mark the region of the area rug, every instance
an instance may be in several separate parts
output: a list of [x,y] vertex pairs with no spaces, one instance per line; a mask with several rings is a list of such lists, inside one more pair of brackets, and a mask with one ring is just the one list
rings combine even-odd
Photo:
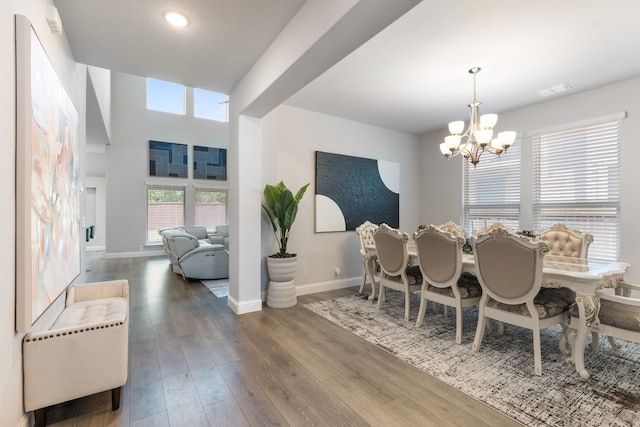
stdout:
[[228,296],[229,288],[229,279],[218,279],[216,280],[201,280],[201,283],[209,289],[215,296],[219,298],[223,298]]
[[378,311],[372,303],[356,295],[305,304],[306,308],[403,360],[449,385],[528,426],[640,426],[640,345],[627,342],[618,353],[613,353],[606,338],[601,337],[597,351],[586,350],[585,364],[592,376],[588,382],[581,381],[573,366],[567,363],[557,347],[562,328],[557,326],[543,330],[541,339],[543,368],[542,377],[534,374],[533,340],[531,331],[507,325],[504,335],[486,331],[479,353],[472,351],[471,346],[474,338],[478,312],[476,307],[464,309],[463,344],[455,344],[455,313],[452,309],[446,318],[441,311],[435,313],[430,302],[423,326],[417,329],[415,325],[419,303],[418,293],[412,296],[411,321],[405,323],[402,293],[390,291],[382,309]]

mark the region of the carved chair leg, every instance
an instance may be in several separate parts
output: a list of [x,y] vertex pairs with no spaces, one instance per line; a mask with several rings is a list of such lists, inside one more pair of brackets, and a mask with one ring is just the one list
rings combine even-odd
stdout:
[[121,392],[122,386],[111,390],[112,404],[112,410],[118,410],[120,406]]
[[34,416],[35,420],[34,427],[45,427],[46,425],[46,408],[41,408],[34,411]]

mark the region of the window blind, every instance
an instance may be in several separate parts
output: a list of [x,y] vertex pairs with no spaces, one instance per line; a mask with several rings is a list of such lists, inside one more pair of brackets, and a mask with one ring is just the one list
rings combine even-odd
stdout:
[[594,236],[594,240],[589,248],[589,257],[611,260],[619,260],[620,220],[620,154],[619,131],[621,117],[600,122],[577,126],[567,129],[533,135],[534,172],[532,201],[533,205],[533,222],[534,230],[538,231],[552,226],[557,223],[562,223],[566,226]]
[[184,211],[185,191],[185,187],[178,187],[158,185],[147,185],[147,242],[157,242],[161,241],[161,237],[158,233],[158,229],[165,227],[184,225]]
[[480,161],[475,168],[470,162],[465,161],[463,183],[464,181],[464,228],[472,233],[492,224],[499,222],[518,231],[519,227],[520,205],[520,181],[521,141],[517,140],[509,149],[507,153],[497,156],[486,154],[482,156]]

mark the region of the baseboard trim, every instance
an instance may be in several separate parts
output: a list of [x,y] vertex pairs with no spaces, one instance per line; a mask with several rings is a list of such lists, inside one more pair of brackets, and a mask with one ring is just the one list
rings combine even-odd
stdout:
[[105,258],[111,259],[122,258],[145,257],[166,256],[164,250],[155,250],[153,251],[148,251],[130,252],[110,253],[106,253]]
[[87,252],[93,252],[104,251],[106,250],[106,246],[105,245],[101,245],[95,246],[95,245],[93,246],[87,246],[85,247]]
[[238,315],[262,310],[262,300],[258,299],[251,300],[240,302],[232,298],[230,294],[227,298],[227,305],[234,313]]
[[303,295],[345,288],[359,285],[362,277],[353,277],[350,278],[314,283],[296,286],[296,295]]
[[[296,286],[296,296],[346,288],[360,285],[361,276],[344,279],[313,283],[304,285]],[[266,299],[266,293],[262,292],[262,299],[258,299],[239,302],[230,295],[227,298],[227,305],[234,313],[239,315],[252,312],[261,311],[263,307],[263,303]]]

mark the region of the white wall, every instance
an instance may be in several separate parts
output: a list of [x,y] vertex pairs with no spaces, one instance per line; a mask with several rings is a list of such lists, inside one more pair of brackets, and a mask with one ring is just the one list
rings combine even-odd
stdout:
[[[621,164],[622,190],[621,201],[621,261],[630,263],[632,267],[625,279],[635,282],[640,281],[640,269],[638,265],[640,261],[640,228],[637,224],[637,220],[640,216],[640,203],[637,197],[637,186],[640,181],[640,171],[637,160],[640,159],[640,145],[637,140],[640,130],[640,107],[637,102],[637,95],[640,91],[640,77],[628,81],[603,87],[550,101],[530,107],[501,114],[496,129],[511,129],[523,133],[524,137],[522,142],[523,170],[531,170],[531,162],[526,160],[532,157],[531,133],[541,129],[579,122],[626,111],[628,117],[622,121],[620,138],[622,155]],[[420,179],[424,189],[421,211],[424,217],[438,223],[450,219],[458,221],[462,214],[462,160],[458,158],[447,160],[441,155],[438,146],[446,134],[446,130],[426,135],[422,138],[421,160],[424,165]],[[521,228],[531,230],[531,179],[522,179]],[[523,173],[523,177],[529,176],[530,173]]]
[[[106,229],[107,240],[106,247],[107,256],[119,256],[140,253],[140,247],[146,243],[146,183],[186,186],[186,205],[192,208],[194,196],[194,180],[190,179],[149,177],[148,140],[155,140],[187,144],[191,153],[193,144],[203,146],[228,148],[228,124],[193,117],[193,90],[187,89],[186,94],[187,114],[183,116],[146,110],[146,79],[128,74],[112,72],[112,92],[112,142],[106,147],[107,159],[106,173],[107,181],[106,216],[107,220]],[[208,187],[228,188],[227,181],[207,181],[197,180],[196,184]],[[194,215],[193,208],[185,211],[185,223],[192,226]],[[188,175],[192,176],[192,164]]]
[[[0,93],[5,95],[0,100],[0,131],[3,156],[0,156],[0,198],[5,201],[0,207],[0,230],[12,243],[16,237],[15,218],[15,150],[16,145],[15,122],[15,21],[14,14],[21,14],[29,19],[56,71],[63,82],[80,116],[80,158],[84,158],[86,66],[75,63],[65,35],[53,35],[47,25],[45,15],[47,6],[53,3],[49,0],[5,0],[0,3],[0,85]],[[0,426],[27,425],[27,420],[23,407],[22,382],[22,334],[15,334],[15,298],[16,280],[15,269],[16,257],[14,244],[2,245],[0,260],[0,309],[0,385]],[[62,307],[64,294],[43,315],[33,328],[37,329],[52,319]],[[81,259],[81,271],[84,271],[84,259]],[[84,170],[81,164],[80,172],[83,177]],[[81,210],[85,206],[81,197]]]
[[[263,185],[275,184],[282,179],[294,193],[305,183],[311,183],[300,204],[297,218],[292,229],[288,251],[298,253],[298,267],[295,280],[299,293],[306,293],[305,286],[328,282],[327,286],[331,287],[333,281],[361,277],[361,263],[356,232],[314,233],[315,155],[315,151],[320,151],[396,162],[400,162],[400,229],[412,233],[421,222],[419,211],[420,190],[418,181],[414,177],[418,174],[419,162],[419,139],[415,136],[282,105],[267,115],[262,121],[262,173]],[[262,224],[262,258],[277,251],[270,225],[265,215]],[[263,258],[262,280],[264,289],[267,282],[266,262]],[[336,277],[335,272],[337,266],[342,272]]]
[[94,238],[85,243],[87,250],[105,250],[106,240],[106,179],[103,177],[95,177],[87,176],[86,181],[86,206],[87,226],[94,225]]
[[96,113],[97,118],[104,129],[108,140],[110,140],[111,132],[111,71],[103,68],[88,66],[87,69],[88,73],[87,90],[94,92],[98,111]]

